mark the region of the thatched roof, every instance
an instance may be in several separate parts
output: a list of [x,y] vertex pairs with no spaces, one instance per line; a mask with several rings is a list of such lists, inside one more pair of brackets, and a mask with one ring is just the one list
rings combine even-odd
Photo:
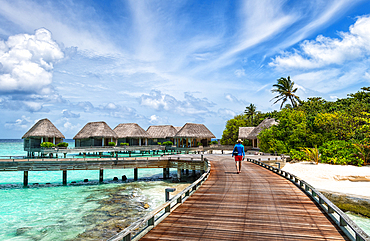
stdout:
[[57,138],[61,138],[65,139],[65,136],[54,126],[50,120],[46,119],[41,119],[43,120],[40,120],[30,128],[30,130],[25,133],[22,138],[22,139],[30,137],[44,137],[53,138],[53,137]]
[[90,122],[85,125],[76,135],[73,139],[83,139],[96,137],[97,138],[117,138],[116,134],[105,122],[101,121],[102,122]]
[[150,135],[136,123],[123,123],[125,124],[120,124],[114,128],[114,132],[117,134],[118,138],[150,138]]
[[186,123],[178,132],[175,136],[175,137],[186,138],[205,138],[203,139],[210,138],[215,138],[215,137],[212,132],[210,132],[208,128],[202,124],[200,124]]
[[248,139],[248,137],[250,134],[256,127],[239,127],[239,131],[238,136],[239,139]]
[[266,118],[256,127],[251,132],[245,139],[249,139],[249,140],[253,139],[257,139],[258,134],[263,130],[269,128],[274,125],[276,125],[279,123],[273,118]]
[[171,125],[157,125],[155,126],[151,126],[148,128],[146,132],[151,136],[151,138],[163,139],[168,138],[172,138],[176,135],[177,131],[176,128]]
[[181,130],[182,127],[173,127],[176,129],[176,133]]

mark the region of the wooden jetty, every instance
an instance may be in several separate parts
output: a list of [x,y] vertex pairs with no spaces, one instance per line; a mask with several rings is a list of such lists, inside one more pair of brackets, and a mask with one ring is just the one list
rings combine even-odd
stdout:
[[[202,178],[208,178],[196,192],[189,194],[189,189],[185,190],[153,212],[113,237],[108,241],[121,240],[248,240],[363,240],[370,240],[369,236],[363,231],[338,208],[329,201],[320,193],[304,181],[286,172],[258,161],[250,159],[243,162],[241,174],[237,174],[234,162],[231,157],[219,156],[207,156],[212,166],[209,176],[205,173]],[[133,231],[138,229],[140,225],[145,227],[137,235]],[[165,213],[160,216],[156,217],[163,209]],[[188,200],[183,202],[184,197]]]
[[134,180],[138,180],[138,169],[145,168],[163,168],[163,178],[165,179],[169,177],[169,168],[177,168],[177,178],[180,179],[181,177],[182,170],[204,171],[206,168],[203,158],[203,156],[198,156],[197,158],[189,157],[171,156],[163,157],[129,158],[118,157],[102,158],[64,158],[54,159],[50,158],[28,159],[0,159],[0,172],[9,171],[24,171],[23,183],[26,187],[28,184],[28,171],[62,171],[63,185],[67,185],[67,171],[78,170],[99,170],[99,181],[103,182],[103,173],[104,169],[134,169]]
[[185,148],[173,146],[146,145],[148,146],[116,146],[112,147],[108,146],[102,147],[87,147],[65,148],[57,148],[59,147],[51,148],[47,148],[41,149],[41,153],[45,155],[54,154],[58,155],[59,154],[85,153],[101,153],[103,152],[108,153],[137,152],[135,151],[142,152],[164,151],[171,152],[181,152],[189,154],[190,153],[198,153],[210,152],[219,150],[220,151],[229,151],[233,150],[233,146],[227,145],[213,145],[205,147],[197,147]]

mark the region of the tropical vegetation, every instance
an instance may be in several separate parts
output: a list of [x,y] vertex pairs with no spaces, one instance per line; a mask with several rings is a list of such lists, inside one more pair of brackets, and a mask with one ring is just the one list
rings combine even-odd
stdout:
[[278,95],[271,100],[276,99],[275,103],[274,104],[280,101],[281,101],[281,105],[280,108],[281,110],[283,106],[286,101],[290,100],[291,104],[293,108],[297,107],[298,103],[300,103],[299,97],[294,93],[299,89],[294,87],[294,82],[292,81],[291,80],[289,75],[287,78],[282,77],[276,81],[279,83],[272,85],[276,88],[271,90],[274,93],[278,93]]
[[165,141],[167,142],[163,142],[162,145],[167,146],[172,146],[173,144],[173,142],[171,141]]
[[40,145],[40,147],[45,148],[50,148],[55,147],[55,144],[54,144],[50,142],[42,142]]
[[[346,165],[346,164],[359,165],[367,165],[370,161],[370,87],[363,87],[359,91],[344,98],[333,101],[327,101],[320,97],[309,98],[303,101],[293,96],[292,99],[286,95],[283,99],[279,92],[279,99],[277,99],[282,101],[281,108],[286,101],[290,100],[291,104],[286,106],[279,111],[267,113],[260,113],[256,114],[254,122],[251,122],[249,117],[245,114],[238,115],[227,121],[226,126],[221,139],[221,144],[234,144],[238,138],[238,133],[239,127],[252,126],[257,126],[261,121],[267,117],[272,117],[278,120],[279,124],[268,129],[263,130],[258,136],[260,149],[265,152],[273,153],[275,152],[289,154],[292,159],[301,160],[317,160],[317,162]],[[286,84],[282,77],[278,82],[282,82],[282,87]],[[292,83],[289,76],[285,81]],[[296,89],[294,87],[291,91],[294,95]],[[313,155],[317,159],[312,159]]]
[[114,142],[108,142],[108,146],[116,146],[116,143]]
[[58,147],[68,147],[69,144],[66,142],[61,142],[56,145]]

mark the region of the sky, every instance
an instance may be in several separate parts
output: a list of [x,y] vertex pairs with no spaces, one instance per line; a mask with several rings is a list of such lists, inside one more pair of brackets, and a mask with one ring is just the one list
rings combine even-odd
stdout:
[[87,122],[105,121],[112,129],[120,123],[137,123],[145,130],[151,125],[165,125],[182,126],[186,123],[203,123],[220,139],[227,120],[242,112],[252,103],[262,112],[278,110],[281,104],[273,104],[272,86],[280,78],[289,76],[298,88],[297,95],[304,100],[310,97],[322,97],[327,100],[333,101],[359,91],[361,87],[370,86],[370,0],[312,0],[308,1],[260,0],[229,1],[181,0],[113,0],[109,1],[93,0],[66,0],[62,1],[34,0],[0,0],[0,139],[19,139],[40,119],[47,118],[69,139],[74,137]]

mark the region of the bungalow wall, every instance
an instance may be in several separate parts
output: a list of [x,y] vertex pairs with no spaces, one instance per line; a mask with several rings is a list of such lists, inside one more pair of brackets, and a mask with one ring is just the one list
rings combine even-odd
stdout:
[[[97,146],[101,147],[102,146],[108,146],[108,143],[112,141],[112,142],[116,142],[115,139],[111,138],[84,138],[86,139],[75,139],[75,147],[89,147],[93,146],[97,147]],[[104,145],[103,144],[103,139],[104,139]]]
[[[139,138],[119,138],[117,143],[118,143],[119,146],[120,144],[121,143],[129,143],[129,146],[139,146]],[[141,138],[141,140],[140,141],[142,146],[146,145],[145,144],[145,138]]]
[[43,142],[50,142],[55,144],[56,145],[61,142],[63,142],[63,139],[61,138],[42,137],[41,137],[30,137],[24,139],[24,150],[27,151],[32,151],[36,152],[37,151],[41,151],[41,149],[40,144]]
[[148,145],[158,145],[158,142],[163,143],[163,142],[172,141],[170,142],[174,143],[174,139],[172,138],[155,138],[151,139],[148,139]]
[[211,138],[200,139],[194,138],[176,138],[176,145],[179,147],[196,147],[198,146],[198,142],[202,144],[202,146],[209,146],[209,142],[211,141]]
[[117,144],[118,142],[119,147],[121,144],[122,143],[128,143],[130,147],[131,146],[138,146],[139,144],[139,139],[133,138],[119,138]]

